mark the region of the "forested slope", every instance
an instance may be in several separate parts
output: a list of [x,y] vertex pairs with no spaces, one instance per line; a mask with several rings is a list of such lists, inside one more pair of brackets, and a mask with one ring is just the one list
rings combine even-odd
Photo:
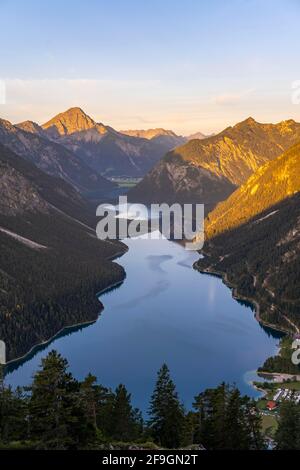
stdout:
[[207,240],[204,247],[205,257],[196,263],[195,267],[201,271],[212,272],[222,274],[228,284],[234,286],[236,295],[250,300],[259,304],[259,317],[265,322],[296,333],[300,326],[300,229],[300,192],[287,198],[252,218],[250,221]]
[[45,341],[65,326],[96,319],[101,307],[96,295],[98,291],[124,278],[123,268],[108,259],[125,250],[125,246],[118,242],[100,242],[95,235],[96,221],[88,205],[73,188],[59,179],[46,175],[30,163],[14,154],[5,147],[0,146],[0,338],[6,342],[8,360],[24,355],[33,345]]

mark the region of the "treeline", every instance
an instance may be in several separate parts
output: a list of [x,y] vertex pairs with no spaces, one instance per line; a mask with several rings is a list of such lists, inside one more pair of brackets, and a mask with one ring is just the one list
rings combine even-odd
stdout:
[[280,352],[278,355],[267,358],[263,365],[258,369],[259,372],[282,373],[300,375],[300,365],[293,364],[292,359],[292,355],[295,350],[292,349],[292,345],[293,341],[291,337],[283,337],[280,342]]
[[195,444],[202,445],[207,449],[264,449],[265,445],[261,429],[261,419],[255,403],[250,397],[242,396],[237,388],[224,384],[214,389],[209,389],[199,394],[195,398],[192,410],[186,411],[181,403],[167,366],[163,365],[158,373],[155,387],[149,405],[149,419],[144,420],[140,411],[133,407],[130,394],[124,385],[120,385],[113,391],[97,383],[96,377],[89,374],[82,382],[77,381],[69,371],[67,361],[53,350],[43,359],[39,370],[35,373],[32,383],[29,387],[12,390],[1,381],[0,396],[0,442],[2,448],[63,449],[99,449],[117,442],[134,442],[142,447],[145,442],[165,448],[187,447]]
[[115,242],[109,243],[97,240],[92,231],[74,222],[56,214],[55,219],[48,215],[28,214],[25,222],[17,218],[0,216],[0,225],[31,240],[35,241],[48,248],[34,249],[1,232],[0,233],[0,339],[6,342],[7,360],[22,356],[33,346],[48,339],[57,333],[63,327],[96,319],[102,307],[97,298],[98,292],[125,277],[124,269],[116,263],[111,262],[108,258],[125,249],[121,243]]

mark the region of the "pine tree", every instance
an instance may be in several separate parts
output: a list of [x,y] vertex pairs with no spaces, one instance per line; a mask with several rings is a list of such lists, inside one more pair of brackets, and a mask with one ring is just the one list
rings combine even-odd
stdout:
[[177,448],[181,443],[184,424],[184,412],[183,407],[178,398],[175,386],[170,376],[169,370],[166,364],[164,364],[158,372],[156,385],[150,401],[149,417],[150,415],[149,425],[155,442],[167,448]]
[[263,436],[262,429],[262,418],[254,400],[244,396],[245,403],[246,425],[248,429],[248,435],[251,437],[250,442],[250,448],[256,450],[261,450],[266,449],[266,442]]
[[131,394],[128,393],[124,385],[120,384],[115,390],[115,394],[112,412],[112,428],[111,432],[113,439],[126,441],[130,441],[136,439],[139,433],[139,422],[141,418],[139,410],[133,408],[131,402]]
[[300,446],[300,406],[291,401],[281,403],[280,410],[279,425],[276,434],[275,439],[277,443],[277,449],[282,450],[299,450]]
[[195,435],[197,427],[197,419],[196,414],[191,411],[189,411],[186,415],[184,419],[183,431],[182,432],[181,444],[184,448],[185,447],[189,446],[197,442],[196,438],[195,440]]
[[224,438],[223,447],[230,450],[234,449],[245,450],[250,448],[251,435],[248,430],[247,422],[247,418],[244,411],[243,402],[240,392],[238,389],[235,388],[229,392],[227,398],[227,402],[225,412],[225,421]]
[[97,408],[96,385],[97,380],[95,376],[88,374],[84,381],[80,383],[80,398],[82,402],[82,406],[86,420],[92,430],[96,433],[97,429]]
[[79,422],[83,428],[85,423],[79,409],[76,392],[78,392],[78,385],[70,373],[67,372],[68,364],[56,351],[51,351],[45,359],[42,359],[42,368],[35,374],[31,388],[31,396],[29,404],[30,414],[30,429],[31,439],[39,441],[40,447],[45,448],[63,449],[70,448],[78,443],[75,431]]
[[115,396],[113,392],[109,389],[100,385],[95,386],[96,402],[96,418],[98,433],[102,433],[105,438],[110,438],[112,434],[113,430],[112,424],[112,419],[114,404]]
[[241,450],[260,449],[264,448],[264,443],[261,432],[261,421],[254,402],[245,396],[241,396],[239,390],[235,387],[230,387],[224,383],[215,389],[208,389],[197,396],[193,405],[196,411],[197,421],[197,429],[195,434],[197,442],[203,444],[206,449],[225,449],[230,450],[237,449]]
[[196,411],[197,421],[196,439],[198,443],[202,443],[207,449],[218,448],[225,448],[226,428],[225,420],[226,418],[226,411],[225,407],[228,390],[228,386],[223,382],[220,386],[215,389],[208,389],[196,396],[193,406]]
[[2,377],[0,383],[0,442],[7,443],[11,441],[23,439],[27,438],[27,400],[20,388],[17,388],[15,392],[10,387],[6,388],[4,384],[3,371],[1,373]]

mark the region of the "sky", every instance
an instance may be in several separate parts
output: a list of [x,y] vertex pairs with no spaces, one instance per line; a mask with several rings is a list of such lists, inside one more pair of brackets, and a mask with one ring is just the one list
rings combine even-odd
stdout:
[[300,104],[293,103],[293,86],[300,89],[300,69],[299,65],[300,49],[299,31],[300,17],[300,0],[153,0],[149,1],[133,0],[0,0],[0,117],[16,122],[29,119],[42,124],[55,115],[73,106],[79,106],[98,122],[102,122],[118,129],[141,129],[163,127],[184,135],[200,131],[206,133],[217,132],[250,116],[261,122],[276,122],[291,118],[300,121]]

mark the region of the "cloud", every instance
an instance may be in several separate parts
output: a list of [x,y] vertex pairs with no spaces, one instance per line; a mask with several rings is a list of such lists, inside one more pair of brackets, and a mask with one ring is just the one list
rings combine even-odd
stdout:
[[254,89],[249,89],[244,91],[236,93],[225,93],[215,96],[212,101],[216,104],[220,106],[233,106],[238,104],[241,102],[255,91]]
[[7,118],[15,122],[25,119],[31,119],[40,122],[44,122],[58,112],[73,106],[80,106],[94,117],[100,120],[104,119],[110,120],[117,114],[121,114],[130,109],[130,103],[133,103],[143,96],[148,94],[150,90],[156,90],[160,83],[158,80],[124,80],[70,79],[63,78],[59,79],[13,79],[9,78],[4,80],[6,88],[6,106],[0,111],[6,113]]

